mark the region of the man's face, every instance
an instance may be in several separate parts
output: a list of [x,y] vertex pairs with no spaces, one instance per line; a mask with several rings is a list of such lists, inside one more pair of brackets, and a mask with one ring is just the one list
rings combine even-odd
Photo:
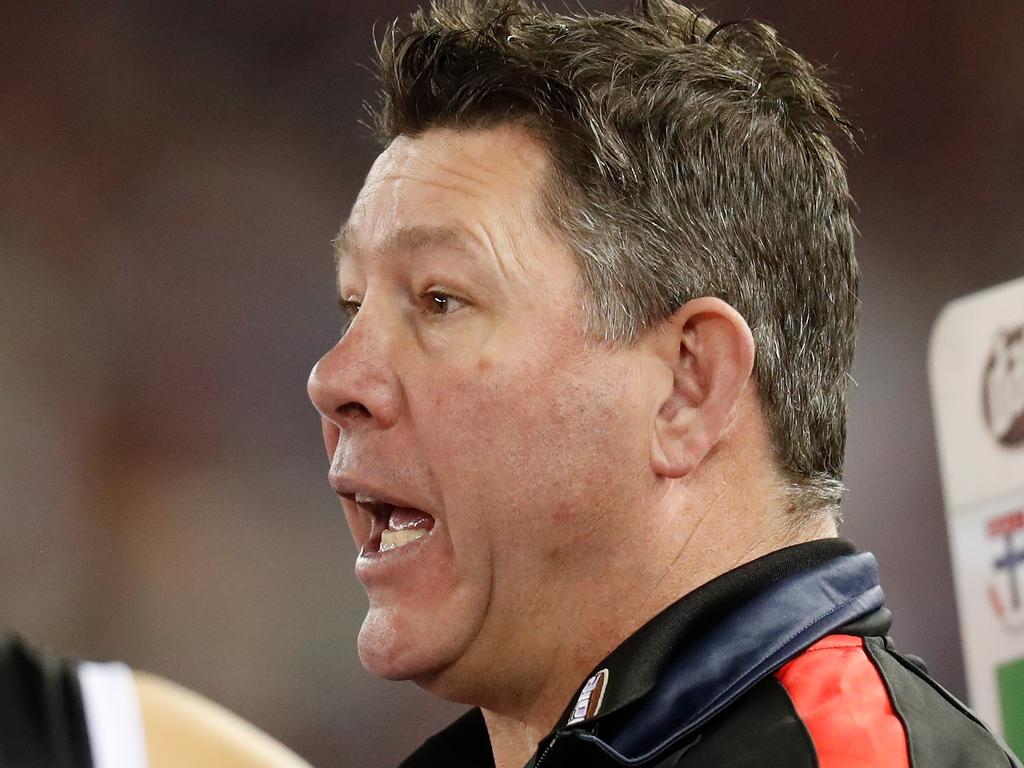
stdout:
[[[417,138],[397,138],[375,162],[339,239],[338,291],[354,317],[339,341],[317,364],[310,376],[309,393],[320,412],[332,476],[358,548],[356,571],[368,594],[369,608],[359,638],[360,659],[371,672],[392,679],[414,679],[434,692],[456,698],[491,672],[502,674],[567,640],[565,626],[587,601],[587,582],[615,556],[616,546],[644,525],[633,510],[636,497],[651,488],[649,424],[655,410],[644,386],[647,365],[629,349],[616,350],[583,340],[576,265],[566,247],[541,226],[539,189],[549,164],[543,149],[523,131],[508,126],[478,131],[431,130]],[[355,503],[355,492],[386,499],[406,509]]]

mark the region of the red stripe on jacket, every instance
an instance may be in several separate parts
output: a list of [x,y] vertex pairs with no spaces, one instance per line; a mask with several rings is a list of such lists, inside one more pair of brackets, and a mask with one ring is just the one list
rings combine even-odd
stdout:
[[820,768],[906,768],[910,766],[906,732],[892,705],[881,677],[865,651],[862,638],[845,635],[830,635],[817,642],[778,671],[776,677],[786,690],[812,739]]

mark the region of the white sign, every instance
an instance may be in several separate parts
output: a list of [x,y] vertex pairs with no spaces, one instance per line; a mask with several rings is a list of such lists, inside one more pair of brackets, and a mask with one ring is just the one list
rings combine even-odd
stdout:
[[946,306],[933,327],[929,366],[950,544],[970,703],[977,713],[1004,736],[1017,753],[1024,752],[1024,278],[956,300]]

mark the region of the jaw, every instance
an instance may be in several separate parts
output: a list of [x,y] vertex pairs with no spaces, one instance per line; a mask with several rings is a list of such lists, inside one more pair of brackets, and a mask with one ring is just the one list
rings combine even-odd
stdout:
[[391,680],[421,680],[435,677],[467,655],[483,629],[491,599],[490,560],[483,551],[454,546],[447,526],[440,522],[427,536],[381,555],[374,554],[357,559],[357,574],[363,583],[369,604],[358,638],[358,652],[364,667],[372,674]]
[[424,649],[418,648],[409,626],[410,622],[396,608],[376,607],[371,603],[358,635],[357,646],[360,661],[366,670],[377,677],[389,680],[404,680],[413,679],[426,672],[430,664]]
[[358,637],[358,652],[364,668],[373,675],[390,680],[408,680],[435,696],[456,703],[477,706],[496,703],[497,694],[508,695],[521,682],[523,662],[530,655],[520,647],[522,634],[532,632],[530,620],[510,624],[498,618],[517,613],[508,609],[517,599],[506,594],[503,606],[493,603],[498,596],[490,557],[462,564],[465,569],[456,576],[382,590],[368,590],[369,607]]
[[372,598],[358,636],[357,644],[360,661],[369,673],[387,680],[410,680],[442,696],[443,692],[433,690],[432,681],[443,679],[447,670],[459,664],[473,644],[479,631],[479,621],[474,621],[473,613],[464,601],[448,600],[446,605],[416,605],[417,601],[382,603]]

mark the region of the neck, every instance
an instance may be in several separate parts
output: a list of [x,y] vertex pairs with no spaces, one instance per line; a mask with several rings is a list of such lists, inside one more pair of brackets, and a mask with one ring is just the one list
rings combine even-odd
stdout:
[[523,768],[535,752],[539,742],[551,729],[540,731],[517,719],[508,717],[488,710],[483,710],[493,753],[495,768]]
[[837,535],[832,522],[797,530],[769,510],[740,504],[731,493],[732,498],[686,504],[687,510],[680,515],[677,497],[666,499],[648,519],[638,552],[625,552],[618,565],[580,588],[590,613],[577,611],[553,619],[548,629],[558,640],[547,647],[550,651],[529,692],[519,689],[516,707],[483,707],[496,768],[522,768],[533,755],[540,741],[552,730],[586,675],[631,634],[678,599],[721,574],[785,546]]

